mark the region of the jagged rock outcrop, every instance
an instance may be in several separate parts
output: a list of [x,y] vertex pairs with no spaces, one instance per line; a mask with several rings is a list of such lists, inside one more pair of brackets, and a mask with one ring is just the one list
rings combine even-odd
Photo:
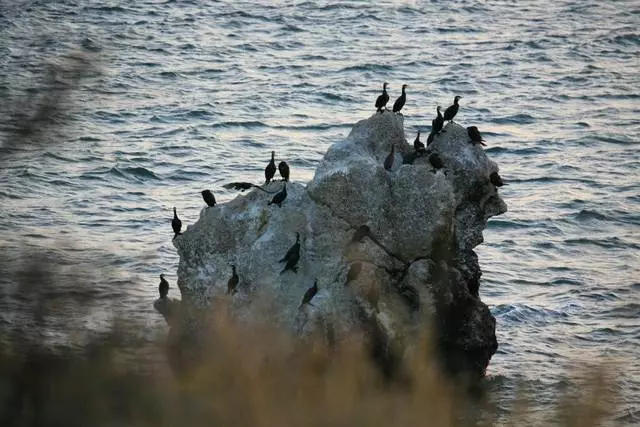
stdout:
[[[407,344],[428,319],[436,328],[436,336],[450,368],[482,374],[497,347],[495,336],[495,320],[477,295],[481,271],[473,248],[482,242],[482,233],[488,218],[506,211],[506,206],[489,180],[489,175],[498,169],[479,145],[471,145],[465,129],[454,123],[448,125],[429,148],[443,159],[446,168],[436,171],[424,156],[418,156],[412,164],[403,164],[402,158],[414,151],[404,138],[403,117],[386,112],[358,122],[346,139],[330,147],[307,186],[296,183],[287,184],[288,196],[282,206],[268,205],[271,195],[255,190],[226,203],[202,209],[199,220],[173,241],[180,256],[178,282],[184,304],[193,307],[215,307],[219,297],[230,300],[233,313],[239,319],[251,322],[269,322],[303,336],[319,329],[331,340],[337,340],[358,328],[369,330],[374,327],[387,343],[397,340]],[[279,261],[294,243],[298,232],[301,236],[298,272],[283,271],[284,264]],[[228,280],[231,276],[231,264],[236,264],[240,281],[235,294],[226,296]],[[317,278],[320,289],[310,305],[300,306],[304,294]],[[356,230],[365,224],[371,232],[359,242],[351,242]],[[346,285],[348,271],[353,263],[361,263],[360,274]],[[389,172],[382,165],[393,145],[397,155]],[[278,191],[283,184],[275,181],[268,186],[268,190]],[[259,301],[269,301],[268,310],[256,308]]]

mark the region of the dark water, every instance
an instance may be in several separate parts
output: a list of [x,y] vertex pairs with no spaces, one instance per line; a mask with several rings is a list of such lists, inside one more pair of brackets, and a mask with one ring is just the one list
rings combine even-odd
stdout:
[[[0,229],[6,261],[28,247],[49,247],[45,255],[59,257],[68,271],[86,265],[96,273],[86,284],[104,304],[92,308],[85,327],[98,329],[116,310],[135,317],[151,334],[164,326],[152,307],[159,272],[165,272],[173,284],[178,260],[170,238],[171,207],[176,205],[185,224],[195,221],[203,204],[198,192],[210,187],[221,202],[235,196],[220,186],[231,180],[259,180],[272,148],[291,164],[293,180],[308,181],[327,146],[345,136],[354,122],[369,116],[383,81],[390,81],[392,101],[403,83],[409,84],[404,123],[409,140],[418,129],[427,130],[437,105],[449,106],[454,95],[462,95],[459,123],[479,126],[489,143],[488,152],[511,185],[500,190],[511,209],[505,215],[491,220],[479,253],[485,277],[480,293],[497,318],[500,347],[489,368],[490,379],[508,394],[521,380],[534,390],[541,413],[547,410],[570,370],[613,360],[622,371],[620,417],[640,409],[640,153],[640,7],[633,1],[442,2],[322,2],[162,1],[0,1],[0,92],[5,162],[0,171]],[[59,142],[45,147],[14,147],[5,109],[42,81],[47,65],[70,53],[83,53],[96,67],[66,99],[65,125],[54,127],[44,136]],[[2,322],[20,322],[12,300],[3,299]],[[50,324],[51,339],[66,339],[64,325]]]

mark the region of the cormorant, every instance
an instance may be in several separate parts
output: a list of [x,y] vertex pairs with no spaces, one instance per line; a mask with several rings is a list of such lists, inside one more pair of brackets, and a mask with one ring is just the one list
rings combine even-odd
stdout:
[[227,290],[227,294],[232,294],[236,292],[236,288],[239,282],[239,277],[236,272],[236,266],[233,264],[231,265],[232,269],[232,275],[228,282]]
[[403,84],[402,87],[402,93],[400,97],[398,97],[393,106],[393,107],[392,111],[395,113],[399,113],[403,107],[406,101],[406,95],[405,88],[409,85]]
[[262,186],[257,185],[247,182],[233,182],[223,185],[224,188],[229,189],[244,191],[253,187],[254,187],[262,191],[270,194],[274,194],[275,192],[268,191],[261,187]]
[[477,127],[475,126],[469,126],[471,127],[467,127],[467,132],[472,144],[475,145],[479,143],[480,144],[484,146],[486,146],[486,144],[482,141],[484,141]]
[[275,154],[275,151],[272,151],[271,159],[267,166],[265,168],[265,178],[266,180],[265,185],[269,183],[273,178],[276,172],[276,167],[274,158]]
[[386,105],[389,99],[389,96],[386,91],[386,88],[388,84],[387,82],[384,82],[383,87],[383,93],[376,99],[375,106],[376,107],[378,112],[382,112]]
[[462,97],[458,96],[455,96],[454,101],[454,103],[445,110],[443,120],[451,122],[456,115],[458,111],[459,107],[458,100]]
[[279,208],[285,199],[286,199],[287,195],[286,187],[286,183],[285,182],[283,189],[279,192],[274,195],[272,199],[268,204],[269,205],[273,204],[277,204]]
[[371,232],[370,228],[366,225],[361,225],[356,231],[353,236],[351,240],[351,243],[361,243],[364,238],[364,237],[369,236]]
[[492,184],[497,187],[501,187],[509,184],[506,184],[498,173],[499,172],[495,171],[491,173],[489,178],[491,183]]
[[384,162],[384,167],[387,171],[391,171],[391,170],[393,166],[395,154],[395,145],[392,145],[390,154],[387,156]]
[[419,129],[415,140],[414,141],[414,148],[416,152],[420,153],[424,153],[425,151],[425,145],[420,140],[420,131]]
[[174,238],[181,234],[181,230],[182,222],[177,216],[176,207],[173,207],[174,215],[172,222],[172,226],[174,233],[175,233]]
[[346,280],[345,285],[346,286],[351,282],[357,279],[362,269],[362,263],[358,262],[354,262],[356,263],[351,264],[350,268],[348,272]]
[[317,293],[318,292],[318,288],[317,279],[315,279],[313,286],[308,289],[305,293],[299,308],[300,309],[305,305],[312,305],[310,303],[313,298]]
[[290,169],[288,165],[285,161],[283,161],[278,164],[278,169],[281,176],[285,182],[288,182],[289,180],[290,173]]
[[436,153],[434,152],[429,155],[428,160],[431,165],[437,170],[444,168],[444,163],[440,156]]
[[288,251],[284,258],[279,262],[286,262],[284,269],[279,273],[282,274],[288,270],[292,270],[296,274],[298,270],[297,264],[300,258],[300,246],[297,240],[293,247]]
[[296,242],[292,245],[283,258],[278,261],[281,262],[286,262],[291,258],[295,256],[295,257],[299,258],[300,244],[300,234],[298,231],[296,234]]
[[[431,133],[436,134],[440,133],[442,131],[444,124],[444,118],[441,113],[441,106],[437,106],[437,116],[432,121],[432,128]],[[456,111],[457,113],[457,108]],[[455,117],[455,112],[454,115]]]
[[208,190],[203,190],[201,193],[203,198],[205,202],[209,207],[214,206],[215,206],[216,202],[215,198],[213,194],[210,190],[206,189]]
[[158,289],[159,290],[160,298],[164,298],[167,297],[169,290],[169,285],[168,281],[164,278],[164,274],[160,274],[160,283]]

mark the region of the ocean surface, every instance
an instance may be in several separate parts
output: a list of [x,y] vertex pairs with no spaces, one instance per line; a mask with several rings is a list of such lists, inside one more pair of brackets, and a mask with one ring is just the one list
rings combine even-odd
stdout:
[[[632,1],[546,1],[438,2],[184,1],[0,0],[0,247],[3,265],[10,270],[33,262],[35,255],[61,264],[59,275],[79,276],[93,303],[64,308],[84,313],[75,329],[87,332],[105,327],[118,312],[138,321],[141,335],[164,332],[164,322],[152,307],[161,271],[175,287],[178,258],[171,241],[171,207],[176,206],[184,224],[195,222],[203,205],[199,192],[210,187],[220,203],[237,195],[221,187],[227,181],[261,181],[272,149],[291,165],[293,181],[308,182],[327,147],[346,136],[355,122],[370,116],[384,80],[390,83],[391,106],[403,83],[409,84],[404,112],[406,137],[411,142],[417,130],[427,133],[437,105],[449,106],[456,94],[462,96],[457,123],[478,126],[488,142],[487,154],[499,164],[501,175],[510,185],[499,189],[510,211],[490,220],[483,245],[477,248],[484,274],[480,294],[496,316],[499,348],[489,367],[488,378],[505,409],[521,383],[533,391],[535,411],[548,411],[573,372],[612,362],[623,374],[616,386],[621,402],[616,421],[629,424],[640,421],[640,4]],[[36,144],[17,133],[20,111],[44,102],[42,93],[55,94],[56,117],[35,123],[43,129]],[[33,301],[12,297],[12,282],[1,278],[0,323],[4,329],[28,321],[22,313]],[[50,341],[71,340],[68,324],[52,316],[43,320]],[[59,285],[46,291],[52,296],[79,291]],[[81,78],[68,70],[85,63]]]

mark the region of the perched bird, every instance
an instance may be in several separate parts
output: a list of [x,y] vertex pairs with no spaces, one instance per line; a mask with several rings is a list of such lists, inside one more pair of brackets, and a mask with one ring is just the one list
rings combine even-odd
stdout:
[[295,256],[299,258],[300,244],[300,234],[298,231],[296,234],[296,242],[292,245],[283,258],[278,261],[281,262],[286,262],[291,258]]
[[375,107],[376,107],[378,112],[382,112],[388,102],[389,98],[389,96],[386,90],[388,83],[384,82],[383,86],[383,90],[382,94],[378,96],[375,103]]
[[439,133],[442,131],[444,124],[444,118],[441,113],[441,106],[437,106],[437,116],[432,121],[432,127],[431,131],[434,135]]
[[497,171],[495,171],[491,173],[489,178],[491,183],[492,184],[497,187],[501,187],[508,184],[504,182],[500,175],[499,175]]
[[387,156],[384,162],[384,167],[387,171],[391,171],[391,170],[393,166],[395,155],[395,147],[396,146],[392,145],[390,154]]
[[366,225],[361,225],[356,231],[353,236],[351,240],[351,243],[361,243],[364,238],[364,237],[369,236],[371,232],[370,228]]
[[210,190],[206,189],[208,190],[204,190],[201,192],[204,202],[210,207],[215,206],[216,202],[215,198],[213,194]]
[[288,182],[289,180],[290,173],[290,169],[288,165],[285,161],[283,161],[278,164],[278,170],[281,176],[285,182]]
[[433,166],[435,170],[438,170],[444,168],[444,163],[440,156],[436,153],[434,152],[429,155],[428,160],[432,167]]
[[174,215],[173,219],[172,220],[172,226],[174,233],[175,233],[174,238],[181,234],[181,230],[182,222],[177,216],[176,207],[173,207]]
[[451,122],[456,115],[459,109],[459,107],[458,100],[462,97],[458,96],[455,96],[454,101],[454,103],[445,110],[443,120]]
[[168,281],[164,278],[164,274],[160,274],[160,283],[158,289],[159,290],[160,298],[164,298],[167,297],[169,290],[169,285]]
[[272,199],[268,204],[269,205],[273,204],[277,204],[279,208],[281,205],[286,198],[287,196],[286,184],[285,182],[283,189],[279,192],[274,195]]
[[314,282],[313,286],[308,289],[305,293],[303,297],[302,301],[299,307],[299,309],[306,305],[312,305],[311,301],[318,291],[318,284],[317,278]]
[[467,132],[472,144],[475,145],[479,143],[480,144],[484,146],[486,146],[486,144],[482,141],[484,141],[477,127],[475,126],[469,126],[471,127],[467,127]]
[[236,266],[233,264],[231,265],[232,269],[232,275],[228,282],[227,290],[227,294],[232,294],[236,292],[236,289],[239,282],[239,277],[236,272]]
[[403,84],[402,87],[402,92],[401,94],[394,103],[392,111],[395,113],[399,113],[403,107],[406,101],[406,95],[405,88],[409,85]]
[[420,131],[419,129],[416,137],[414,141],[414,148],[416,152],[420,153],[424,153],[425,151],[425,145],[420,140]]
[[351,264],[349,271],[348,271],[346,280],[345,285],[346,286],[351,282],[357,279],[362,269],[362,263],[358,262],[356,262]]
[[262,191],[270,194],[274,194],[275,192],[268,191],[261,187],[261,186],[253,184],[254,183],[244,182],[233,182],[223,185],[224,188],[238,190],[242,191],[242,192],[253,187],[254,187]]
[[296,244],[293,245],[282,260],[279,262],[286,262],[285,266],[280,273],[281,274],[285,273],[287,270],[291,270],[296,274],[298,270],[297,264],[300,258],[300,252],[299,237],[297,237]]
[[272,151],[271,155],[271,159],[267,166],[265,168],[265,178],[266,180],[265,185],[269,183],[273,178],[274,177],[276,172],[276,168],[274,156],[275,156],[275,151]]

